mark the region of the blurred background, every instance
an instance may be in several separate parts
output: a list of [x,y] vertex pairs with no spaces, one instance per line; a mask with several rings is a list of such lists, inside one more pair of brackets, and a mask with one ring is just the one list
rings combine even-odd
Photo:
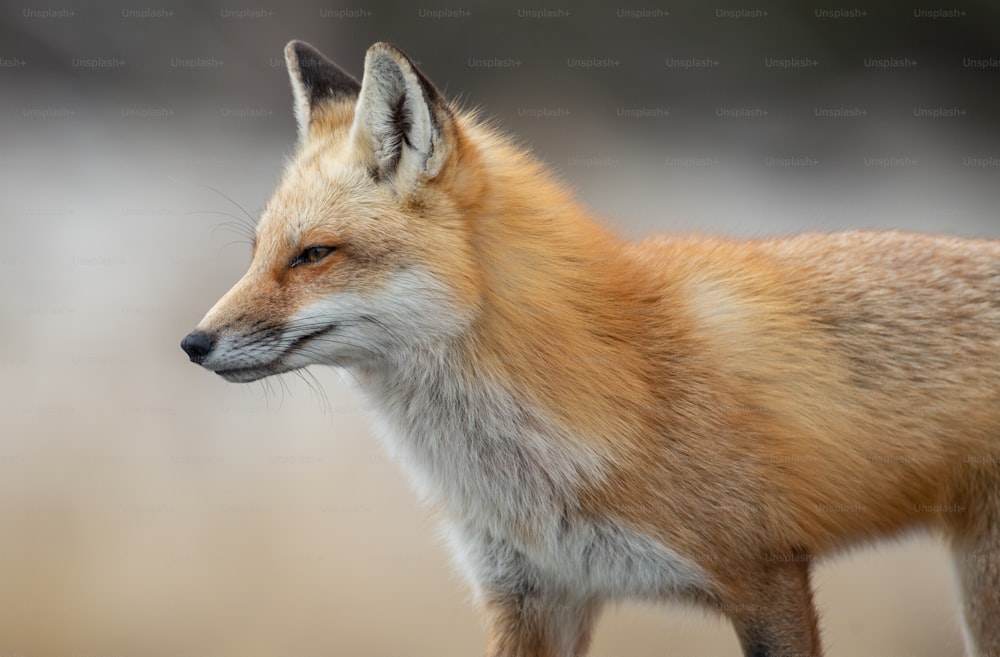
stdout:
[[[332,370],[316,369],[314,382],[292,377],[234,386],[188,363],[178,341],[243,272],[251,254],[243,228],[258,214],[294,144],[294,121],[281,47],[292,38],[308,40],[359,76],[366,46],[385,38],[403,47],[441,89],[515,133],[618,229],[635,237],[662,231],[695,231],[750,236],[852,227],[899,228],[1000,237],[1000,10],[995,3],[677,2],[542,4],[358,2],[54,2],[4,5],[0,11],[0,555],[0,656],[318,656],[441,657],[482,653],[484,634],[463,582],[452,572],[431,511],[422,507],[372,435],[359,405]],[[814,575],[831,657],[956,657],[962,654],[955,593],[945,550],[928,538],[914,538],[826,561]],[[681,607],[622,605],[604,614],[592,648],[594,657],[735,657],[740,651],[727,623]]]

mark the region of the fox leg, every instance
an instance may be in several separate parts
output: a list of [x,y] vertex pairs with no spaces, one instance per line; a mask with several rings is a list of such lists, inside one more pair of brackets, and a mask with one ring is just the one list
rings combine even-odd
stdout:
[[747,588],[737,601],[723,601],[723,610],[731,619],[737,632],[745,657],[821,657],[822,653],[820,642],[817,615],[813,601],[809,577],[809,562],[805,560],[792,563],[767,563],[747,575]]
[[990,492],[975,496],[972,504],[967,507],[967,514],[952,543],[953,560],[961,591],[966,642],[966,652],[969,657],[994,657],[1000,654],[1000,484]]
[[457,555],[475,584],[478,599],[481,604],[488,635],[487,657],[578,657],[583,655],[589,646],[591,629],[600,608],[600,602],[587,592],[552,581],[545,577],[516,545],[487,531],[453,526],[453,547],[457,548]]
[[589,644],[591,627],[597,612],[597,604],[591,601],[571,601],[563,599],[548,599],[542,596],[528,595],[492,594],[484,604],[489,636],[486,657],[578,657],[585,653]]

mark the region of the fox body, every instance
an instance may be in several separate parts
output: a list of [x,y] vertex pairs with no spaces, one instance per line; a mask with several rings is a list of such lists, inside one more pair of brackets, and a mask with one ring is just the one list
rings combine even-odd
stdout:
[[953,545],[970,656],[1000,655],[1000,242],[894,232],[855,232],[745,241],[681,236],[629,244],[597,223],[530,155],[443,98],[402,52],[385,43],[368,50],[361,84],[305,43],[291,42],[286,49],[299,127],[299,147],[260,220],[249,270],[182,342],[192,360],[232,381],[251,381],[316,363],[349,369],[391,450],[397,451],[419,489],[444,509],[454,555],[472,583],[488,626],[488,655],[557,657],[582,654],[602,601],[631,598],[688,600],[730,617],[747,656],[822,654],[808,575],[813,558],[853,545],[918,529],[937,531]]

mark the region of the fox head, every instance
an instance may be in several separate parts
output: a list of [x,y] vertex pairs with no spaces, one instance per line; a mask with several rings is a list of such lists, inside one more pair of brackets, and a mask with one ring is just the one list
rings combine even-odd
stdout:
[[314,364],[345,366],[364,365],[413,348],[431,347],[464,331],[477,304],[476,271],[472,255],[468,216],[481,191],[483,177],[476,174],[478,155],[466,145],[461,116],[401,51],[386,43],[376,43],[367,52],[361,83],[306,43],[292,41],[285,49],[298,126],[298,148],[259,220],[249,270],[180,344],[191,360],[232,381],[247,382]]

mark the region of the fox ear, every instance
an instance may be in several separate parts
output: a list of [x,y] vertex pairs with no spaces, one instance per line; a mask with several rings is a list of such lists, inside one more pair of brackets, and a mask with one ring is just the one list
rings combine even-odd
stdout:
[[415,185],[421,181],[434,178],[440,171],[448,155],[447,136],[450,132],[451,113],[440,93],[401,50],[382,41],[371,46],[367,52],[363,80],[352,129],[353,136],[360,151],[370,158],[369,166],[376,180],[393,180],[397,186]]
[[323,103],[330,102],[353,101],[357,99],[361,86],[355,78],[327,58],[310,44],[300,41],[291,41],[286,46],[284,51],[295,102],[295,111],[300,142],[308,137],[310,118]]

